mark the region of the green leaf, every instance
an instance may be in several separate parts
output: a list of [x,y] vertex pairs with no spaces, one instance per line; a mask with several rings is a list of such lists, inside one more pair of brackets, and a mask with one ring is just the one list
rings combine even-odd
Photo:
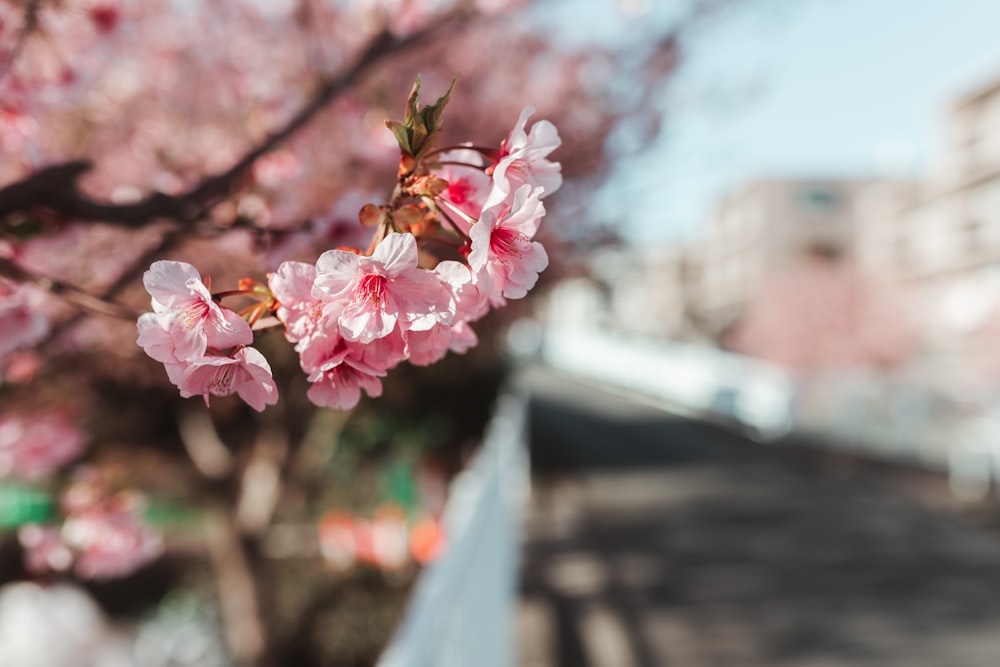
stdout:
[[399,145],[402,152],[409,155],[413,155],[410,138],[410,131],[402,124],[396,121],[386,120],[386,127],[393,133]]
[[433,104],[419,108],[419,91],[422,79],[418,75],[408,98],[402,123],[395,121],[386,121],[386,125],[393,133],[399,145],[402,154],[413,158],[412,170],[418,168],[420,160],[432,151],[439,135],[442,115],[459,77],[454,79],[446,92]]
[[421,79],[419,73],[409,95],[407,102],[404,118],[404,125],[408,127],[412,127],[415,119],[418,115],[417,105],[419,98],[419,91],[421,84]]
[[451,83],[446,93],[439,98],[435,103],[424,108],[421,112],[425,125],[431,134],[439,130],[441,119],[444,109],[448,102],[458,80],[458,76],[456,76]]

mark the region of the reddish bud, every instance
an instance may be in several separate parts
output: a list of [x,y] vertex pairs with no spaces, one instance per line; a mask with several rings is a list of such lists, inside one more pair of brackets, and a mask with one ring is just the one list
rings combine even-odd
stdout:
[[420,206],[413,204],[409,204],[396,209],[393,213],[393,221],[398,229],[409,228],[420,224],[424,217],[424,211]]
[[366,227],[374,227],[382,223],[385,217],[385,212],[383,208],[374,204],[368,203],[359,212],[359,219],[361,224]]
[[407,186],[407,192],[415,197],[428,196],[435,197],[448,189],[449,183],[444,179],[431,175],[425,175],[409,179]]
[[102,34],[108,34],[116,29],[120,19],[120,12],[117,7],[109,5],[98,5],[90,9],[90,19],[98,32]]

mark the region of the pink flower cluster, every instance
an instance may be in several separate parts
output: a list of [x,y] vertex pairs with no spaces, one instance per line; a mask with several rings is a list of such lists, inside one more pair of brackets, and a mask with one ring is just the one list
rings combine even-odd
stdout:
[[[399,189],[408,196],[387,207],[366,206],[360,217],[377,218],[376,243],[365,253],[348,249],[327,250],[314,264],[286,260],[269,276],[267,290],[255,288],[236,292],[263,298],[295,348],[311,385],[307,395],[315,405],[344,409],[355,406],[363,391],[373,398],[382,394],[381,378],[402,361],[429,366],[451,351],[461,354],[478,342],[470,324],[507,300],[525,297],[549,262],[544,248],[534,238],[546,210],[541,200],[561,185],[561,167],[547,156],[561,144],[554,125],[544,120],[525,131],[532,108],[527,108],[498,150],[458,147],[442,151],[404,149]],[[152,298],[153,312],[140,316],[138,342],[151,358],[164,363],[169,377],[185,397],[237,394],[258,411],[278,399],[267,361],[252,347],[252,327],[235,312],[220,304],[220,294],[213,297],[193,266],[179,262],[155,262],[143,280]],[[420,244],[431,234],[443,231],[455,238],[467,262],[429,259]],[[246,312],[252,322],[261,315],[260,307]]]
[[216,302],[194,267],[187,263],[172,261],[157,261],[144,276],[144,285],[152,297],[153,312],[143,314],[138,321],[138,343],[150,357],[165,364],[169,380],[177,386],[184,397],[202,395],[208,404],[209,395],[227,396],[236,393],[256,410],[262,411],[266,405],[277,403],[277,393],[267,361],[257,350],[246,346],[253,342],[253,333],[248,323],[233,311]]
[[73,567],[77,576],[87,579],[105,579],[127,576],[157,557],[163,550],[162,538],[143,519],[144,502],[141,496],[128,492],[111,493],[98,477],[85,475],[64,492],[60,507],[66,516],[61,527],[36,524],[25,524],[19,529],[18,536],[25,555],[25,564],[30,571],[40,574],[51,571],[64,572]]
[[82,431],[62,413],[43,413],[30,418],[14,415],[0,415],[0,478],[11,476],[30,481],[37,481],[50,475],[82,454],[86,445],[86,438]]

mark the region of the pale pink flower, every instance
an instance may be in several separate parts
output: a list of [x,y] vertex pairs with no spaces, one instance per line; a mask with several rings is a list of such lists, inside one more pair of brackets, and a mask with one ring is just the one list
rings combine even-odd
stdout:
[[367,368],[359,368],[355,367],[356,359],[348,358],[338,363],[322,366],[314,372],[308,378],[312,385],[307,392],[308,399],[317,406],[345,410],[353,408],[360,400],[362,388],[372,399],[382,395],[382,384],[379,376],[370,372]]
[[529,106],[524,109],[508,137],[501,144],[499,161],[492,167],[493,187],[484,206],[489,207],[508,198],[525,184],[542,189],[539,197],[548,196],[562,185],[561,164],[547,160],[548,155],[562,144],[554,124],[546,120],[538,121],[526,134],[525,125],[529,116],[534,113],[534,108]]
[[0,478],[9,475],[33,481],[49,476],[68,463],[78,458],[85,449],[86,437],[74,423],[61,414],[49,413],[27,418],[16,416],[0,416]]
[[413,329],[415,321],[425,315],[447,309],[449,296],[436,276],[430,272],[417,268],[418,255],[415,239],[411,234],[394,233],[386,236],[370,257],[333,249],[322,254],[317,263],[318,274],[313,294],[328,304],[327,308],[343,308],[339,317],[341,334],[349,340],[365,343],[387,336],[399,325],[401,330]]
[[286,337],[290,342],[297,343],[322,329],[323,311],[324,301],[313,296],[312,290],[318,273],[313,265],[295,261],[287,261],[281,263],[276,271],[268,276],[268,286],[278,302],[278,308],[275,315],[285,326]]
[[179,388],[182,397],[202,395],[208,405],[210,395],[227,396],[236,393],[249,405],[260,413],[266,405],[273,405],[278,401],[277,389],[273,380],[269,364],[260,352],[253,348],[245,347],[239,349],[231,356],[204,356],[198,359],[175,364],[169,363],[165,364],[169,379]]
[[469,265],[476,274],[476,284],[483,298],[495,306],[503,305],[506,299],[522,298],[535,284],[539,274],[548,264],[548,257],[542,245],[532,240],[545,213],[544,206],[540,200],[541,189],[523,185],[515,192],[511,203],[500,202],[484,210],[480,219],[471,229],[471,252],[469,256]]
[[75,571],[78,576],[87,579],[105,579],[128,576],[160,555],[163,549],[162,538],[146,524],[141,515],[141,506],[116,502],[93,507],[67,517],[62,529],[61,536],[64,543],[74,550],[77,556]]
[[190,264],[174,261],[156,261],[144,275],[143,282],[152,299],[153,313],[144,313],[138,320],[138,343],[151,358],[164,363],[178,363],[196,360],[205,355],[207,349],[221,350],[252,343],[253,334],[249,325],[235,312],[216,303],[195,268]]
[[321,332],[295,346],[299,353],[301,366],[306,373],[311,375],[342,363],[347,362],[369,374],[383,376],[406,357],[404,336],[397,329],[387,336],[368,343],[361,343],[347,340],[334,331]]
[[34,345],[48,335],[49,327],[47,318],[32,305],[27,288],[12,282],[0,279],[0,362],[16,350]]
[[362,388],[371,396],[381,395],[381,376],[406,357],[406,347],[399,329],[395,327],[385,335],[364,343],[347,339],[342,335],[339,319],[346,305],[344,301],[332,298],[321,289],[312,289],[319,274],[311,265],[295,262],[285,262],[269,278],[269,284],[280,305],[275,315],[286,325],[286,335],[300,355],[300,363],[312,385],[307,395],[316,405],[341,409],[351,408],[359,401]]
[[449,350],[458,354],[463,354],[472,348],[478,345],[478,337],[467,321],[460,321],[452,325],[452,334]]
[[349,341],[342,337],[318,335],[309,349],[301,351],[301,363],[312,385],[307,393],[308,398],[318,406],[345,410],[354,407],[360,399],[362,388],[371,397],[379,397],[382,392],[381,377],[406,357],[406,347],[402,334],[396,329],[387,336],[365,344]]
[[24,524],[18,530],[18,539],[24,551],[24,562],[27,570],[35,574],[44,574],[51,571],[65,572],[72,566],[74,559],[72,551],[61,541],[59,528],[37,524]]
[[[473,333],[471,340],[464,335],[472,331],[464,321],[453,325],[437,325],[431,330],[410,332],[407,336],[407,352],[410,363],[417,366],[429,366],[440,360],[450,351],[458,353],[463,353],[478,342]],[[456,337],[456,332],[464,336],[460,339]]]
[[468,325],[466,320],[475,319],[484,314],[486,305],[480,295],[469,267],[463,263],[447,260],[439,263],[435,268],[434,272],[448,291],[451,303],[447,312],[455,314],[447,320],[435,318],[432,326],[406,332],[406,349],[409,360],[413,365],[424,366],[432,364],[444,357],[448,351],[463,353],[476,344],[477,340],[474,333]]

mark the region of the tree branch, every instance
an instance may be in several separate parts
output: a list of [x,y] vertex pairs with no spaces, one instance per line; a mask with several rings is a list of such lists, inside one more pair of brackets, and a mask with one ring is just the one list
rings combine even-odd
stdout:
[[276,147],[306,125],[333,100],[358,83],[362,76],[387,57],[408,51],[424,43],[438,33],[466,20],[468,14],[457,13],[407,38],[398,38],[385,31],[374,37],[354,65],[337,77],[321,83],[305,106],[281,128],[271,134],[227,170],[207,177],[186,193],[177,196],[155,191],[139,202],[123,204],[95,201],[80,191],[77,185],[78,178],[92,166],[88,160],[78,160],[44,168],[15,183],[0,189],[0,220],[33,207],[43,207],[73,219],[103,222],[128,226],[138,226],[152,219],[171,219],[183,222],[191,222],[200,218],[209,209],[235,190],[256,160]]
[[58,296],[86,310],[99,314],[127,320],[136,320],[140,314],[133,309],[105,298],[93,295],[72,284],[53,278],[33,275],[8,260],[0,258],[0,275],[13,279],[19,282],[29,284]]

